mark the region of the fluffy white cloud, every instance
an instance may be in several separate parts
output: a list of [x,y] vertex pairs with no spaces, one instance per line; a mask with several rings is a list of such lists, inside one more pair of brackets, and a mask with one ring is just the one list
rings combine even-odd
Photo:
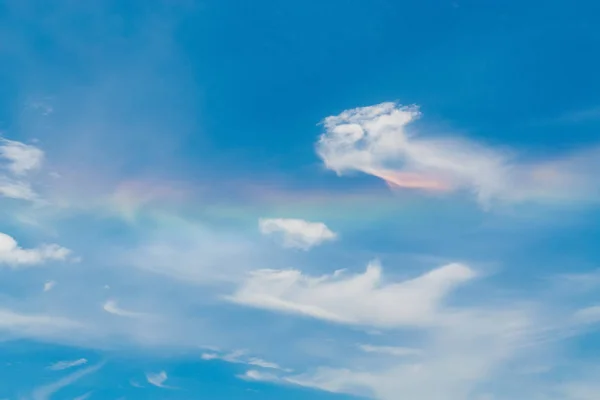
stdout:
[[319,222],[311,222],[300,219],[288,219],[277,218],[273,219],[259,219],[259,228],[260,232],[266,235],[275,234],[282,234],[284,246],[307,250],[326,241],[334,240],[338,236],[323,223]]
[[14,268],[25,266],[40,264],[52,260],[66,260],[71,253],[70,250],[55,244],[43,245],[36,248],[28,249],[24,249],[20,247],[14,238],[4,233],[0,233],[0,265],[4,264]]
[[294,313],[340,323],[389,327],[429,325],[435,323],[442,300],[456,286],[473,278],[476,274],[469,267],[459,264],[449,264],[412,279],[397,283],[382,283],[382,270],[378,262],[371,262],[363,274],[346,276],[338,271],[331,275],[316,277],[305,276],[298,270],[261,270],[253,272],[232,297],[228,297],[231,301],[249,306],[284,312]]
[[591,197],[597,199],[600,192],[594,176],[600,170],[599,151],[595,149],[549,162],[528,163],[517,160],[508,152],[494,149],[469,140],[451,137],[439,138],[423,138],[407,127],[421,115],[416,107],[402,107],[394,103],[388,102],[373,106],[347,110],[336,116],[327,117],[324,121],[325,131],[317,143],[317,152],[327,167],[341,175],[348,172],[357,171],[381,178],[391,186],[426,190],[445,191],[464,189],[474,192],[480,202],[486,205],[493,199],[516,201],[536,199],[561,200]]
[[44,157],[44,154],[42,150],[34,146],[15,141],[0,138],[0,158],[5,160],[7,164],[6,168],[16,175],[22,175],[30,171],[38,169],[41,165]]

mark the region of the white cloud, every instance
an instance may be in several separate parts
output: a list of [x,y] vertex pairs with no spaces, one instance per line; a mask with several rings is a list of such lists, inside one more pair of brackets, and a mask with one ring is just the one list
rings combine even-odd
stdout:
[[283,235],[283,242],[284,246],[307,250],[326,241],[331,241],[337,237],[336,233],[330,230],[324,223],[318,222],[311,222],[300,219],[286,219],[277,218],[273,219],[259,219],[259,229],[262,234],[269,235],[276,233]]
[[413,356],[422,354],[422,351],[419,349],[405,347],[385,346],[377,346],[365,344],[362,344],[358,346],[361,350],[367,353],[374,353],[395,356],[401,357],[404,356]]
[[84,377],[97,371],[105,364],[101,363],[99,364],[82,369],[75,372],[50,384],[40,387],[33,391],[32,396],[32,400],[48,400],[55,393],[65,387],[70,385]]
[[103,305],[103,309],[108,313],[122,317],[135,318],[140,318],[146,316],[147,314],[136,312],[130,311],[120,308],[115,300],[107,300]]
[[421,115],[416,107],[402,107],[394,103],[389,102],[372,106],[347,110],[336,116],[327,117],[324,121],[325,131],[317,143],[317,152],[327,168],[341,174],[357,171],[381,178],[391,186],[426,190],[445,191],[464,189],[474,192],[481,203],[486,205],[492,200],[520,201],[525,200],[565,200],[598,198],[599,188],[594,177],[600,168],[598,148],[549,162],[528,163],[515,160],[507,151],[497,150],[469,140],[449,137],[441,138],[423,138],[407,127]]
[[71,254],[70,250],[55,244],[43,245],[36,248],[26,249],[20,248],[14,238],[4,233],[0,233],[0,265],[4,264],[14,268],[24,266],[40,264],[50,260],[60,261],[64,260]]
[[50,281],[45,282],[43,289],[44,292],[47,292],[53,289],[56,284],[56,282],[52,280]]
[[44,156],[44,154],[42,150],[34,146],[15,141],[0,138],[0,158],[1,158],[7,161],[7,169],[16,175],[22,175],[30,171],[36,170],[41,166]]
[[146,376],[148,383],[149,383],[154,386],[161,388],[169,388],[168,386],[164,385],[164,384],[168,378],[166,371],[162,371],[158,373],[147,373]]
[[21,181],[17,181],[10,179],[6,177],[0,176],[0,195],[4,197],[15,199],[28,200],[33,200],[37,199],[37,195],[29,183]]
[[417,326],[435,324],[442,299],[458,285],[472,279],[476,275],[469,267],[459,264],[449,264],[431,271],[416,278],[398,283],[382,283],[382,268],[375,262],[371,262],[364,273],[348,276],[337,274],[315,277],[306,276],[296,270],[261,270],[253,272],[229,300],[248,306],[298,314],[341,323],[384,327]]
[[88,361],[84,358],[83,358],[71,361],[60,361],[50,366],[49,369],[55,371],[62,370],[86,364]]
[[220,360],[231,363],[240,364],[245,364],[267,369],[287,370],[275,363],[264,360],[260,358],[254,357],[247,357],[245,351],[238,350],[229,353],[221,354],[214,352],[207,353],[203,353],[201,356],[202,359],[207,361],[214,360]]

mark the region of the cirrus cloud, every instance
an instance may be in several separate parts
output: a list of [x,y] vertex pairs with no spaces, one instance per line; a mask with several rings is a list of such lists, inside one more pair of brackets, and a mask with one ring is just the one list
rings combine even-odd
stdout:
[[384,283],[382,277],[382,267],[376,262],[371,262],[364,273],[346,276],[339,270],[335,274],[316,277],[307,276],[296,270],[261,270],[253,272],[229,300],[239,304],[276,311],[303,315],[319,319],[346,324],[366,325],[391,328],[405,326],[420,326],[434,324],[442,299],[455,287],[474,278],[476,273],[465,265],[455,263],[440,267],[413,279],[397,283]]

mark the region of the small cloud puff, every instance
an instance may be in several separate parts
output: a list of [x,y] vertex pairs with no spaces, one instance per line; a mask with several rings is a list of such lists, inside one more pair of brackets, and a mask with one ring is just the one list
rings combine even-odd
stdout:
[[56,284],[56,282],[51,280],[52,281],[49,281],[45,282],[43,289],[44,292],[47,292],[53,289]]
[[0,233],[0,265],[4,264],[13,268],[41,264],[48,261],[64,261],[72,252],[68,249],[60,246],[56,244],[42,245],[36,248],[28,249],[24,249],[20,247],[14,238],[4,233]]
[[276,218],[272,219],[259,219],[259,229],[261,233],[265,235],[278,234],[282,235],[283,239],[283,244],[285,247],[298,248],[303,250],[307,250],[324,242],[333,240],[338,236],[323,223],[319,222],[311,222],[300,219],[289,219]]

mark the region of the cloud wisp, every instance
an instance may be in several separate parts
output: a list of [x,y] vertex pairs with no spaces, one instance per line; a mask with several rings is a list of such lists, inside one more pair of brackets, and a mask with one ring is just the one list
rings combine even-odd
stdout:
[[82,365],[87,364],[88,360],[84,358],[80,358],[80,359],[69,361],[60,361],[49,366],[48,369],[55,371],[63,370]]
[[433,270],[416,278],[398,283],[383,283],[382,267],[376,262],[371,262],[364,273],[346,276],[340,271],[331,275],[316,277],[307,276],[296,270],[261,270],[251,273],[249,277],[228,300],[248,306],[302,315],[344,324],[365,325],[387,328],[406,326],[418,326],[435,324],[438,316],[441,300],[456,287],[474,278],[475,272],[463,264],[449,264]]
[[167,373],[165,371],[161,371],[157,373],[146,373],[146,378],[148,383],[156,387],[164,389],[169,389],[170,387],[164,384],[167,381],[168,377]]
[[259,219],[259,229],[262,234],[267,235],[281,235],[284,247],[296,248],[304,250],[308,250],[313,247],[332,240],[336,239],[337,234],[329,229],[323,222],[312,222],[299,219],[293,219],[273,218],[271,219]]
[[550,161],[530,161],[518,159],[512,151],[499,150],[471,140],[454,137],[427,137],[410,129],[410,124],[421,116],[417,107],[404,107],[391,102],[371,106],[347,110],[336,116],[327,117],[323,122],[325,130],[316,144],[317,153],[327,167],[340,175],[353,172],[360,172],[378,177],[393,187],[443,192],[458,190],[466,190],[474,193],[480,203],[486,207],[494,200],[514,202],[527,201],[573,201],[598,200],[600,188],[595,177],[600,169],[599,148],[566,155]]
[[0,176],[0,195],[9,198],[25,200],[36,200],[37,196],[26,176],[26,175],[39,169],[44,159],[44,152],[37,147],[16,141],[6,139],[0,137],[0,171],[4,171]]
[[119,306],[116,300],[110,299],[103,304],[103,308],[107,313],[115,315],[120,317],[133,318],[142,318],[148,316],[148,315],[144,313],[136,312],[124,309]]
[[104,363],[100,363],[95,365],[76,371],[71,374],[56,381],[52,383],[38,388],[33,391],[32,396],[32,400],[48,400],[53,394],[66,387],[85,377],[86,376],[96,372],[104,366]]
[[290,371],[284,368],[283,368],[276,363],[264,360],[260,358],[256,357],[248,357],[246,351],[239,350],[226,353],[210,352],[206,352],[201,355],[201,358],[206,361],[215,360],[219,360],[224,361],[229,363],[240,364],[244,364],[262,368],[266,369],[270,369]]

